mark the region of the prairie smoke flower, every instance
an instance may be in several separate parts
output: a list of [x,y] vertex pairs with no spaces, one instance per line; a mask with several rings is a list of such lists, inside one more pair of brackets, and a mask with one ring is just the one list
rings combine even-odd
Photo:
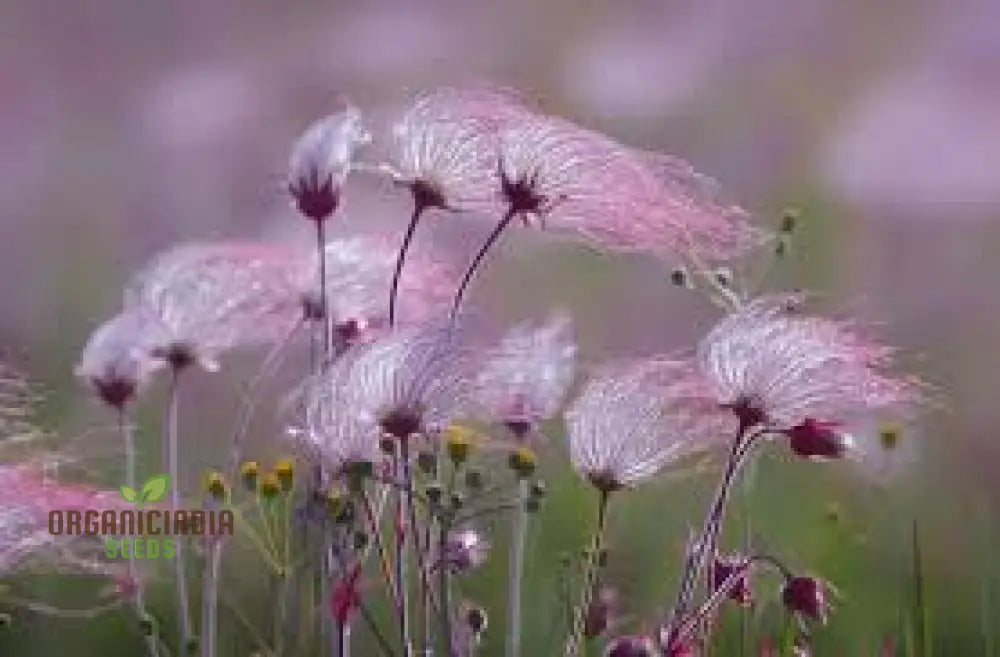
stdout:
[[[382,295],[392,279],[396,253],[388,243],[373,237],[353,237],[329,241],[324,248],[327,303],[336,335],[347,345],[388,324],[388,318]],[[446,304],[451,292],[451,275],[441,258],[430,254],[422,253],[412,260],[406,276],[401,277],[405,317],[412,322],[425,321]],[[307,315],[314,319],[322,319],[322,305],[317,301],[320,293],[317,287],[315,272],[307,272],[302,282],[306,303]]]
[[842,424],[838,422],[822,421],[809,418],[784,432],[789,439],[789,445],[793,453],[803,458],[818,459],[836,459],[844,457],[855,445],[851,435],[841,430]]
[[346,474],[351,467],[363,464],[379,464],[384,456],[379,449],[378,439],[369,426],[363,424],[350,405],[352,399],[345,387],[350,381],[350,377],[340,378],[320,377],[310,382],[307,392],[304,430],[292,430],[291,434],[311,455],[315,456],[335,473]]
[[125,294],[124,306],[127,313],[135,313],[144,319],[144,332],[140,346],[151,356],[166,362],[176,369],[196,362],[209,370],[217,370],[216,356],[236,347],[267,344],[283,339],[302,318],[302,303],[299,284],[301,264],[294,251],[276,246],[250,242],[219,242],[184,245],[164,253],[135,277]]
[[398,329],[368,344],[360,345],[348,352],[332,366],[327,374],[331,383],[342,390],[345,405],[368,434],[377,440],[382,434],[402,441],[414,434],[435,433],[444,429],[464,406],[468,387],[466,371],[468,360],[460,329],[441,328],[433,324],[415,327]]
[[677,158],[630,149],[601,134],[553,117],[536,117],[506,129],[501,136],[501,196],[509,211],[527,224],[573,234],[601,249],[649,252],[674,259],[692,250],[709,259],[726,259],[741,253],[759,239],[742,209],[721,200],[716,182],[694,171],[689,164]]
[[828,583],[814,577],[802,576],[794,576],[786,579],[785,583],[782,589],[782,602],[788,610],[809,619],[825,625],[831,606],[830,596],[832,591]]
[[495,419],[506,425],[517,438],[523,439],[536,428],[538,423],[555,415],[574,376],[577,347],[570,316],[560,313],[552,315],[544,324],[537,325],[532,322],[525,322],[511,329],[488,354],[476,382],[475,401],[491,419]]
[[451,531],[444,544],[442,558],[443,564],[456,574],[463,573],[483,565],[488,557],[490,549],[490,543],[480,533],[470,528],[465,528]]
[[371,141],[371,136],[363,126],[360,112],[356,107],[349,105],[342,111],[328,116],[315,122],[303,134],[294,145],[288,167],[288,190],[302,215],[317,223],[327,220],[336,210],[339,204],[343,185],[350,170],[356,148]]
[[54,536],[49,533],[48,522],[49,512],[55,510],[81,510],[103,508],[117,508],[122,504],[119,497],[115,492],[102,491],[82,485],[60,484],[49,480],[40,464],[31,462],[16,464],[0,464],[0,489],[5,492],[4,503],[0,510],[0,573],[6,573],[20,566],[33,557],[52,556],[56,548],[66,547],[71,538],[64,536]]
[[152,358],[142,347],[156,329],[156,322],[138,309],[117,315],[96,329],[83,349],[79,362],[75,369],[76,376],[89,386],[97,397],[107,405],[120,410],[137,395],[152,374],[162,363]]
[[633,486],[653,476],[666,466],[714,446],[719,436],[718,429],[719,417],[701,407],[692,392],[696,387],[689,364],[682,361],[656,359],[622,366],[613,366],[589,381],[566,413],[570,457],[576,470],[600,490],[609,491]]
[[608,644],[604,653],[604,657],[658,657],[660,653],[657,648],[656,644],[651,637],[645,636],[619,636],[611,640]]
[[452,211],[487,210],[493,208],[497,177],[497,154],[498,132],[504,126],[527,114],[512,93],[480,87],[467,89],[442,88],[418,98],[393,127],[393,163],[386,166],[397,183],[408,188],[413,196],[413,211],[397,256],[396,269],[390,289],[389,315],[390,325],[394,321],[398,279],[403,268],[407,253],[417,226],[425,210],[434,208]]
[[412,192],[417,207],[451,210],[484,209],[493,199],[497,182],[497,147],[500,129],[527,116],[528,112],[512,92],[486,87],[442,88],[418,97],[392,128],[393,155],[391,164],[386,166],[397,183],[405,186]]
[[764,424],[776,430],[812,432],[811,441],[825,425],[814,424],[804,429],[800,427],[810,420],[827,422],[851,419],[876,410],[905,406],[918,400],[916,381],[893,376],[887,372],[893,350],[866,337],[851,323],[801,314],[798,308],[802,301],[801,295],[777,295],[759,298],[733,311],[718,323],[698,345],[697,358],[701,369],[710,382],[719,403],[734,412],[744,426]]

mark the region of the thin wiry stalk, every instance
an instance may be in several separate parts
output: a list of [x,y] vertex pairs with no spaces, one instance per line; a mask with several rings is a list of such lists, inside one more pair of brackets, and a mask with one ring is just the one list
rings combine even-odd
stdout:
[[609,492],[601,490],[597,507],[597,524],[592,543],[592,550],[589,554],[584,573],[583,589],[578,604],[574,609],[572,626],[565,647],[564,653],[565,657],[575,657],[579,655],[585,624],[586,613],[591,603],[594,592],[601,551],[602,552],[607,519],[607,509],[609,498]]
[[519,482],[518,497],[519,507],[512,516],[512,533],[508,579],[508,597],[506,657],[520,657],[521,632],[521,607],[522,589],[527,523],[527,512],[525,505],[527,499],[529,483],[526,478],[521,478]]
[[[439,608],[439,640],[441,644],[443,657],[450,657],[454,655],[450,603],[451,592],[450,571],[443,563],[438,566]],[[438,548],[438,554],[444,554],[450,528],[450,524],[443,513],[439,523]]]
[[219,577],[221,565],[222,546],[219,541],[210,540],[203,584],[202,636],[201,641],[202,657],[215,657],[217,653],[217,618]]
[[[396,488],[396,510],[394,528],[396,536],[395,551],[395,566],[396,592],[398,603],[399,628],[404,657],[412,657],[412,647],[410,641],[410,626],[408,612],[408,593],[406,560],[407,532],[406,523],[407,491],[411,485],[405,483],[402,488]],[[408,469],[405,464],[405,441],[400,441],[394,454],[395,468],[395,475],[397,479],[405,482]]]
[[[428,617],[429,600],[430,596],[428,576],[425,556],[419,535],[417,531],[418,526],[412,467],[410,461],[408,438],[400,441],[400,447],[406,496],[407,516],[409,524],[408,535],[412,541],[420,582],[421,602],[422,606],[421,613],[424,617]],[[423,638],[422,652],[426,652],[430,649],[426,634]]]
[[388,320],[390,327],[394,326],[395,320],[395,315],[398,287],[408,250],[410,246],[418,224],[424,210],[424,206],[420,202],[415,202],[411,217],[404,236],[397,258],[391,284],[389,304]]
[[349,622],[342,623],[337,623],[337,653],[338,657],[350,657],[351,633],[351,626]]
[[[165,426],[166,435],[165,440],[168,452],[168,470],[171,486],[171,505],[175,510],[180,508],[179,471],[179,441],[178,426],[179,404],[179,372],[174,367],[171,371]],[[175,542],[175,547],[173,563],[176,588],[181,642],[179,651],[186,650],[191,638],[191,623],[185,561],[184,537],[179,537]]]
[[509,225],[517,215],[515,210],[511,207],[504,215],[479,250],[463,276],[454,298],[450,316],[453,321],[456,316],[465,292],[475,272],[488,252],[499,238],[502,233]]
[[332,319],[329,315],[329,307],[327,290],[326,257],[325,249],[326,245],[325,222],[317,220],[316,229],[317,255],[319,260],[318,267],[320,298],[320,310],[322,319],[323,335],[323,364],[327,364],[332,348]]
[[[126,485],[135,490],[137,484],[136,479],[136,448],[134,434],[123,410],[119,410],[118,419],[119,430],[122,437],[125,457]],[[135,588],[135,597],[134,604],[136,612],[140,619],[144,619],[146,616],[144,587],[139,578],[134,550],[129,553],[128,568],[129,584]],[[145,639],[148,654],[152,657],[159,657],[159,646],[155,634],[149,634]]]

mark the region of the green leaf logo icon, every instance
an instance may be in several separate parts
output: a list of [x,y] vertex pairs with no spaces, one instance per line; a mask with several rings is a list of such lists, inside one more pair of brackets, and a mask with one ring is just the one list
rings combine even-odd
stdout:
[[160,474],[152,477],[143,484],[140,494],[141,503],[161,501],[165,496],[168,490],[170,482],[170,477],[166,474]]
[[124,485],[120,487],[120,493],[122,498],[127,502],[136,503],[138,499],[138,495],[136,490],[129,486]]

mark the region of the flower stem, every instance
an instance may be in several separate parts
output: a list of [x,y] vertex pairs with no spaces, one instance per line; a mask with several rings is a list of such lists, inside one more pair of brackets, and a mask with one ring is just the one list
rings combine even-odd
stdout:
[[[124,411],[120,410],[118,414],[118,424],[123,443],[125,457],[126,485],[135,490],[136,486],[136,449],[134,433],[126,418]],[[144,619],[146,616],[144,587],[138,576],[138,571],[134,549],[129,553],[128,568],[129,585],[134,587],[134,605],[136,612],[140,619]],[[152,657],[159,657],[159,647],[156,635],[150,634],[145,639],[148,654]]]
[[515,209],[508,209],[481,247],[467,269],[460,283],[455,295],[450,315],[452,322],[457,315],[465,292],[473,276],[488,252],[499,238],[502,233],[509,225],[517,215]]
[[412,647],[410,641],[410,626],[408,612],[408,594],[406,561],[407,533],[407,505],[408,493],[411,483],[405,481],[409,469],[406,464],[408,456],[404,440],[399,440],[394,454],[396,477],[398,481],[404,481],[404,486],[396,489],[396,510],[394,526],[396,536],[395,549],[395,567],[396,593],[398,604],[398,613],[400,637],[404,657],[412,657]]
[[202,657],[215,657],[217,646],[217,620],[219,573],[221,565],[222,545],[220,541],[211,539],[208,548],[208,559],[206,565],[203,585],[202,638],[201,643]]
[[587,562],[585,567],[583,587],[578,604],[574,609],[572,627],[566,643],[564,653],[565,657],[579,657],[585,624],[586,613],[591,603],[594,592],[600,557],[603,546],[607,517],[607,508],[610,492],[606,490],[600,490],[597,510],[597,524],[592,544],[592,550],[588,556]]
[[[179,373],[176,368],[171,370],[165,426],[168,455],[168,469],[171,485],[171,507],[176,510],[180,508],[179,471],[179,444],[178,425],[179,403]],[[184,538],[179,536],[175,542],[173,565],[176,587],[181,643],[177,652],[183,654],[191,639],[191,623],[185,561]]]
[[[442,563],[438,566],[439,590],[439,640],[442,647],[442,657],[450,657],[454,654],[453,645],[453,638],[451,624],[451,594],[450,571],[446,564]],[[450,529],[450,522],[446,514],[442,513],[439,523],[438,548],[438,554],[444,555]]]
[[506,657],[520,657],[521,632],[521,605],[526,533],[528,519],[525,504],[527,499],[529,483],[526,478],[520,478],[518,484],[518,507],[512,516],[512,534],[508,578],[508,597]]
[[323,367],[327,364],[332,348],[332,318],[330,317],[328,299],[325,249],[326,245],[325,222],[316,221],[316,244],[317,248],[320,301],[320,310],[322,318],[323,336],[322,344],[323,348]]
[[421,202],[415,201],[413,210],[398,255],[391,284],[389,304],[388,318],[390,329],[395,322],[396,304],[399,284],[407,253],[411,243],[425,206]]

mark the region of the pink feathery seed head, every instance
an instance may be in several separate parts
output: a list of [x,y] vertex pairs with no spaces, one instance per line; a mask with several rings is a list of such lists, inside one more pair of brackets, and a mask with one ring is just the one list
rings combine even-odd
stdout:
[[691,368],[687,362],[664,359],[651,359],[609,366],[589,381],[565,414],[571,461],[578,472],[599,489],[607,491],[633,486],[655,475],[664,468],[688,457],[716,447],[721,439],[718,430],[720,419],[717,409],[706,408],[691,377]]
[[301,287],[303,260],[296,250],[280,246],[253,242],[216,242],[189,244],[174,248],[161,255],[135,277],[124,295],[125,313],[139,313],[145,323],[143,346],[146,353],[178,369],[197,362],[210,371],[217,368],[216,356],[235,348],[264,345],[282,340],[303,317]]
[[867,337],[852,323],[803,314],[800,309],[801,295],[774,295],[756,299],[733,311],[719,322],[698,344],[697,359],[702,373],[710,381],[718,403],[732,411],[744,425],[765,424],[778,429],[789,429],[812,419],[827,422],[853,419],[877,410],[906,407],[920,402],[919,385],[913,378],[902,378],[889,372],[893,350]]
[[577,347],[571,316],[562,312],[555,312],[543,323],[526,322],[516,326],[503,336],[499,344],[489,351],[477,379],[474,394],[475,402],[489,418],[507,426],[517,438],[522,439],[536,429],[539,422],[552,417],[556,414],[574,377]]
[[151,332],[158,335],[156,322],[137,310],[115,316],[96,329],[82,351],[79,362],[75,369],[76,376],[83,381],[102,402],[115,409],[122,410],[126,404],[135,398],[158,367],[163,363],[151,357],[144,349],[150,338]]
[[65,511],[94,509],[119,508],[123,503],[115,492],[98,490],[84,485],[59,484],[51,480],[40,463],[26,462],[18,464],[0,464],[0,490],[5,491],[4,503],[0,511],[0,573],[9,572],[28,559],[70,542],[72,537],[61,535],[54,535],[49,532],[49,513],[58,510]]
[[364,128],[360,111],[349,103],[345,109],[317,121],[308,128],[294,145],[288,165],[288,190],[301,214],[312,221],[321,222],[332,216],[339,204],[344,183],[352,167],[355,149],[372,141],[370,133]]
[[400,441],[415,435],[435,434],[448,426],[454,417],[466,407],[470,376],[471,350],[467,335],[460,326],[433,323],[396,329],[368,343],[352,348],[331,367],[327,375],[331,383],[343,391],[345,406],[366,431],[377,439],[384,434]]
[[[383,294],[392,279],[396,256],[396,248],[381,238],[367,236],[336,239],[328,242],[324,250],[328,307],[335,328],[347,343],[362,341],[374,330],[387,328],[388,324],[388,313]],[[400,279],[400,314],[409,323],[426,321],[441,314],[450,299],[453,283],[453,272],[441,255],[435,252],[418,251],[411,256],[410,264]],[[307,307],[316,310],[310,318],[321,319],[321,303],[309,304],[308,299],[318,299],[316,257],[312,256],[314,265],[302,279],[303,293],[307,301]]]
[[704,259],[719,260],[741,253],[762,239],[750,225],[746,212],[722,200],[716,182],[696,172],[684,160],[630,149],[601,134],[553,117],[534,117],[506,128],[500,135],[500,197],[510,213],[522,219],[523,223],[573,235],[601,249],[650,253],[675,260],[694,252]]
[[451,210],[484,210],[490,207],[495,193],[498,132],[501,128],[527,115],[528,111],[511,92],[484,87],[439,89],[418,97],[392,128],[394,155],[390,168],[397,182],[410,188],[419,209],[432,208]]
[[657,648],[654,640],[650,636],[634,635],[628,636],[621,636],[613,638],[605,648],[604,657],[658,657],[660,653]]

